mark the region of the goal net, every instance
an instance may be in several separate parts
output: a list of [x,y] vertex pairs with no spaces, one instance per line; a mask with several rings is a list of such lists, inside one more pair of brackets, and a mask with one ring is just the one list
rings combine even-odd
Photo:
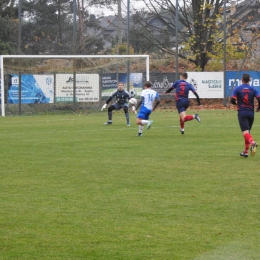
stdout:
[[141,93],[144,81],[149,79],[149,55],[65,55],[1,55],[1,113],[3,117],[7,114],[24,113],[32,113],[41,108],[52,110],[61,108],[64,109],[82,109],[99,107],[102,101],[107,99],[117,87],[118,82],[123,82],[126,90],[137,93],[137,95]]

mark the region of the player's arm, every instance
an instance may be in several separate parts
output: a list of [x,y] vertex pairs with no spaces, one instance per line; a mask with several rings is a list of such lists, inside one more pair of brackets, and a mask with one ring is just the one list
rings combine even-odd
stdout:
[[113,96],[112,96],[107,99],[106,104],[110,104],[109,103],[113,98]]
[[144,99],[144,97],[142,97],[140,101],[137,103],[136,110],[140,107]]
[[178,82],[176,80],[171,86],[171,87],[167,89],[164,93],[169,93],[176,88]]
[[232,103],[230,104],[237,105],[237,89],[236,87],[233,91],[232,96],[230,101]]
[[[233,95],[230,101],[233,105],[237,105],[237,98],[234,96]],[[259,98],[260,100],[260,97]],[[258,102],[259,102],[259,101],[258,100]]]
[[257,96],[258,106],[258,107],[256,111],[259,112],[260,110],[260,95],[258,98]]
[[153,112],[156,108],[160,103],[160,98],[156,98],[158,99],[155,99],[155,103],[153,108]]
[[154,99],[155,102],[153,108],[153,112],[159,104],[160,102],[160,98],[158,92],[156,92],[155,101]]
[[124,99],[127,103],[131,98],[130,93],[128,91],[124,90],[124,91],[126,95],[124,95]]
[[174,89],[173,85],[165,91],[165,93],[169,93]]
[[136,114],[137,114],[136,110],[140,107],[144,98],[143,96],[142,99],[137,103],[136,107],[134,106],[132,106],[132,112]]
[[107,107],[107,103],[108,105],[109,103],[113,98],[116,94],[116,90],[107,100],[103,106],[102,105],[101,111],[102,111]]
[[196,93],[198,92],[193,92],[197,99],[198,105],[201,106],[201,102],[198,94]]

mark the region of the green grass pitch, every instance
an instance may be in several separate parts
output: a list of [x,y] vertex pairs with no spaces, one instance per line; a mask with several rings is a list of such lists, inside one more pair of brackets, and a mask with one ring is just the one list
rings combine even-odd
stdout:
[[[102,124],[107,121],[107,113],[53,115],[8,117],[0,117],[0,260],[13,260],[76,260],[81,259],[96,260],[221,260],[232,259],[239,260],[260,260],[260,172],[259,168],[260,148],[254,157],[240,158],[239,153],[244,149],[244,144],[237,120],[237,112],[232,110],[200,110],[201,124],[195,120],[185,123],[185,136],[179,133],[179,121],[177,112],[170,110],[156,110],[150,117],[155,122],[149,130],[144,130],[143,137],[136,137],[138,127],[135,123],[135,115],[131,114],[131,126],[127,128],[123,112],[118,112],[113,115],[113,125],[106,126]],[[256,114],[254,126],[251,132],[256,141],[260,142],[260,114]]]

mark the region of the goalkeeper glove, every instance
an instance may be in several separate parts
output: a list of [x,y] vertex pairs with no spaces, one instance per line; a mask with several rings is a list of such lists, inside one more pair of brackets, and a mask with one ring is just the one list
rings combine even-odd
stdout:
[[107,106],[107,104],[106,103],[102,106],[101,111],[103,111]]

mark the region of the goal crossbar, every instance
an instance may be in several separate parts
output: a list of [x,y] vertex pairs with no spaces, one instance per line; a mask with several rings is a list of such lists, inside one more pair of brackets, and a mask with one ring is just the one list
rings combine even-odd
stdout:
[[7,58],[11,58],[20,59],[24,58],[29,59],[37,58],[52,59],[75,58],[77,59],[88,58],[145,58],[146,62],[146,77],[148,81],[149,79],[149,55],[0,55],[1,60],[0,58],[1,80],[1,113],[4,118],[5,114],[5,109],[4,80],[4,59]]

